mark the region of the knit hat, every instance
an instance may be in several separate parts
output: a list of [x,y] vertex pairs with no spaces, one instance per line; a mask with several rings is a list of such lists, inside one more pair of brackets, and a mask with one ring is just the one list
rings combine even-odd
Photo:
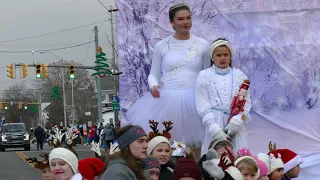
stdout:
[[69,165],[72,169],[74,173],[77,173],[78,171],[78,159],[76,155],[71,151],[65,148],[64,148],[58,147],[60,148],[55,148],[50,152],[49,157],[49,163],[51,168],[51,163],[53,159],[60,159],[68,163]]
[[79,167],[78,169],[80,174],[87,180],[94,180],[96,176],[99,176],[103,170],[104,168],[104,164],[100,159],[96,158],[88,158],[80,160],[79,161]]
[[171,146],[170,142],[166,137],[162,136],[157,136],[155,137],[148,142],[147,154],[150,155],[156,146],[161,143],[166,143],[170,146],[169,147]]
[[144,136],[148,136],[147,135],[143,128],[139,126],[134,126],[132,127],[120,136],[117,140],[119,147],[120,151],[121,150],[123,149],[136,140]]
[[[267,154],[261,153],[260,152],[257,156],[257,158],[265,164],[267,168],[267,175],[271,174],[270,173],[269,164],[270,166],[270,158]],[[262,171],[261,173],[263,173]],[[259,167],[260,169],[260,166]]]
[[283,172],[284,174],[286,173],[295,167],[303,162],[303,160],[301,156],[292,151],[288,149],[277,149],[275,153],[279,153],[284,164],[284,168]]
[[232,142],[231,144],[231,139],[225,138],[221,138],[219,139],[215,139],[209,146],[209,150],[211,148],[215,149],[216,145],[221,142],[226,142],[229,146],[233,147]]
[[212,56],[212,55],[215,49],[220,46],[227,46],[229,49],[231,53],[230,55],[232,55],[232,51],[231,44],[225,39],[221,39],[223,38],[219,39],[212,43],[212,45],[210,47],[210,59],[214,58]]
[[161,168],[159,162],[159,160],[157,158],[153,157],[149,156],[151,157],[148,157],[143,160],[143,164],[144,164],[146,170],[153,168],[159,168],[159,169]]
[[257,157],[255,156],[252,157],[255,159],[255,160],[257,164],[260,171],[260,175],[259,178],[268,175],[268,168],[266,164],[261,160]]
[[195,179],[196,180],[202,180],[202,176],[201,171],[194,160],[188,159],[181,158],[183,159],[179,159],[174,169],[173,174],[173,180],[179,180],[180,178],[187,177],[191,177]]
[[270,156],[270,165],[269,170],[270,168],[270,173],[271,173],[275,170],[279,168],[284,168],[284,164],[281,158],[281,156],[278,152],[277,154],[277,151],[273,151],[271,154],[269,151],[268,155]]

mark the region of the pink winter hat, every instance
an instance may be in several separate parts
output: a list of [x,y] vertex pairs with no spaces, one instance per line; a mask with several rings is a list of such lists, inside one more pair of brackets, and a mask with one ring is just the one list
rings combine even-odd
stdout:
[[259,169],[260,169],[260,176],[258,177],[263,177],[267,175],[268,173],[268,168],[266,164],[257,157],[255,156],[252,157],[255,159]]

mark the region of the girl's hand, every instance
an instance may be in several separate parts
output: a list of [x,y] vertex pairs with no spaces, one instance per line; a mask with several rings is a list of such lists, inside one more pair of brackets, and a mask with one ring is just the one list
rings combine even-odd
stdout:
[[158,86],[154,86],[151,90],[151,95],[155,98],[160,98],[160,90]]

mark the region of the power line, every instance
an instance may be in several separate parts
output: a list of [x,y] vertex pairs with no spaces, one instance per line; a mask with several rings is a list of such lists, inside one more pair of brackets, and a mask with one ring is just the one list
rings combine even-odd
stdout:
[[[85,54],[81,62],[81,65],[87,56],[88,51],[90,46],[90,45],[89,43]],[[93,29],[89,40],[90,41],[92,41],[92,37],[94,32]]]
[[15,51],[0,51],[0,53],[12,53],[16,54],[21,53],[39,52],[53,51],[60,50],[68,49],[73,48],[79,47],[84,45],[89,44],[95,41],[90,41],[85,43],[84,43],[71,46],[56,48],[51,49],[37,50],[31,50]]
[[68,29],[58,31],[54,32],[48,33],[32,36],[21,38],[14,39],[10,40],[0,41],[0,45],[2,43],[5,43],[17,41],[30,39],[35,38],[51,35],[64,32],[73,30],[85,27],[90,26],[101,23],[108,21],[107,19],[105,20],[89,24],[76,27]]

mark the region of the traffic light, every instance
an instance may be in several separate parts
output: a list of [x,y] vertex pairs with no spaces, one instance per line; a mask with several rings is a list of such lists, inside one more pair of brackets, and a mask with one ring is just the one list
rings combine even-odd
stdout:
[[75,75],[74,74],[74,67],[75,66],[71,65],[69,67],[69,77],[70,79],[74,79]]
[[41,78],[41,73],[40,66],[41,68],[40,64],[37,64],[36,67],[36,78]]
[[49,64],[42,64],[42,77],[43,79],[47,77],[48,75],[48,67],[47,69],[48,65]]
[[28,65],[29,64],[22,64],[22,77],[25,78],[29,75],[28,74],[27,71],[28,73],[28,67],[27,69]]
[[22,109],[22,102],[18,102],[18,109]]
[[28,103],[26,101],[24,104],[24,108],[25,110],[28,109]]
[[14,71],[13,67],[14,69],[14,64],[9,64],[8,66],[7,64],[8,70],[7,71],[9,74],[7,76],[12,79],[14,79]]
[[6,102],[4,102],[4,109],[7,110],[8,108],[8,103]]

